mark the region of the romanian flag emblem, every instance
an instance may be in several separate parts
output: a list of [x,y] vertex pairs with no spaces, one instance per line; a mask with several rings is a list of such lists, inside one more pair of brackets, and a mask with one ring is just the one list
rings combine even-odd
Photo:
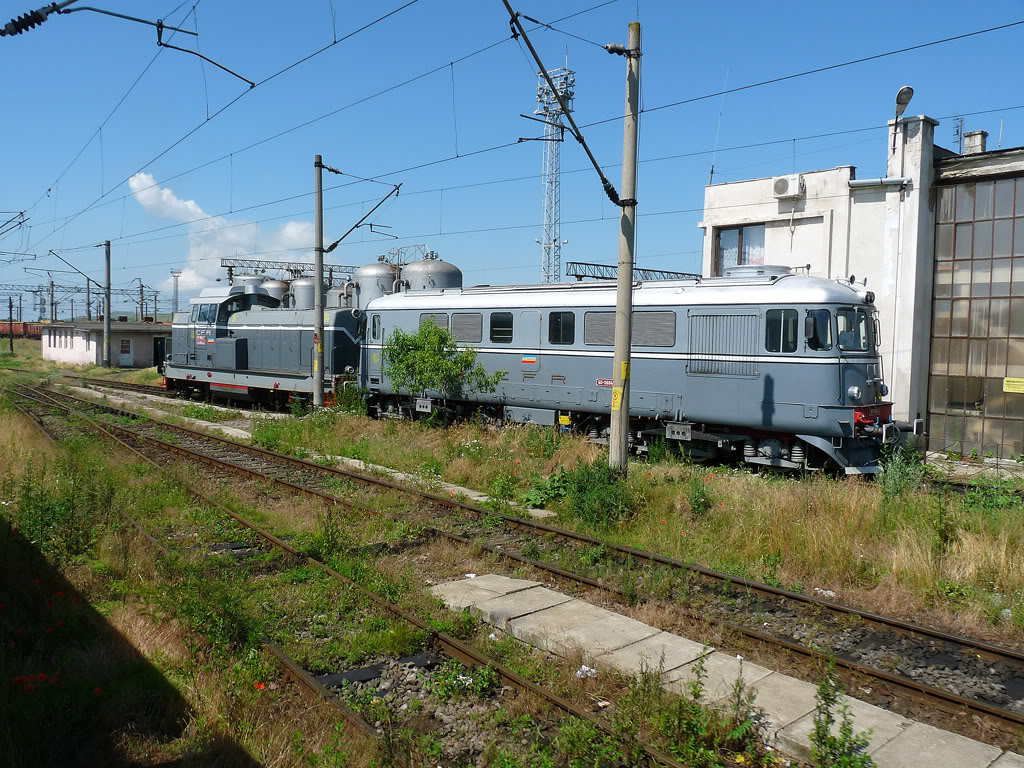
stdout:
[[521,363],[524,365],[533,365],[537,363],[537,355],[523,355],[521,358]]

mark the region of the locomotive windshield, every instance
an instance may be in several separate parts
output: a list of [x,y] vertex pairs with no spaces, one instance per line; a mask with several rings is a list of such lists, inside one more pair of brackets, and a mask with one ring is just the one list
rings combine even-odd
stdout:
[[867,352],[871,347],[871,319],[866,311],[862,309],[840,309],[836,311],[839,347],[842,351],[853,352]]

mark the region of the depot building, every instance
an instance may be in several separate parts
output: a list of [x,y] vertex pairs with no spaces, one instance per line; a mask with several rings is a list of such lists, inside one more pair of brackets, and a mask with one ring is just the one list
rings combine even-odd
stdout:
[[928,450],[958,452],[966,455],[1014,458],[1024,454],[1024,148],[988,150],[985,131],[966,132],[961,154],[935,145],[937,120],[921,115],[890,121],[888,132],[877,148],[887,159],[886,177],[860,179],[852,166],[706,186],[703,219],[703,275],[718,275],[730,265],[782,264],[818,276],[862,282],[875,294],[881,330],[879,345],[896,420],[926,419]]

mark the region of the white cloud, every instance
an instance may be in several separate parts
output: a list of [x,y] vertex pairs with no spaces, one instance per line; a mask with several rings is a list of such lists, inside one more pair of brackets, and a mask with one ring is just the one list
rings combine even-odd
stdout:
[[[171,188],[158,186],[153,176],[147,173],[138,173],[128,181],[137,203],[153,215],[189,224],[187,251],[179,281],[181,294],[195,293],[201,288],[213,285],[217,277],[221,277],[225,274],[220,265],[220,258],[235,257],[245,258],[247,254],[298,248],[310,248],[310,252],[268,253],[265,258],[274,260],[295,261],[312,261],[313,226],[311,222],[289,220],[273,231],[262,231],[256,222],[230,221],[220,216],[209,216],[195,200],[183,200],[175,195]],[[160,286],[161,291],[170,291],[173,285],[169,275]]]

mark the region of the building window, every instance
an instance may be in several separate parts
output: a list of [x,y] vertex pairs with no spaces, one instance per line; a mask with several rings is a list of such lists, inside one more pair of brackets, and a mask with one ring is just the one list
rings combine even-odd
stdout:
[[561,345],[569,345],[574,343],[574,320],[575,316],[573,312],[565,311],[561,312],[551,312],[549,315],[549,343]]
[[130,339],[120,339],[120,355],[131,355],[131,343]]
[[797,350],[797,328],[798,314],[796,310],[788,309],[773,309],[766,312],[766,326],[765,347],[768,352],[783,353],[791,353]]
[[452,313],[452,332],[456,340],[461,342],[478,343],[482,341],[482,313]]
[[494,312],[490,314],[490,334],[489,338],[492,343],[511,343],[513,338],[513,314],[510,312]]
[[764,265],[765,224],[756,224],[739,227],[717,229],[715,237],[715,255],[714,262],[716,275],[722,275],[729,267],[748,265]]
[[1005,379],[1024,377],[1024,177],[938,187],[937,198],[928,411],[929,450],[1012,459],[1024,454],[1024,395],[1005,391]]

